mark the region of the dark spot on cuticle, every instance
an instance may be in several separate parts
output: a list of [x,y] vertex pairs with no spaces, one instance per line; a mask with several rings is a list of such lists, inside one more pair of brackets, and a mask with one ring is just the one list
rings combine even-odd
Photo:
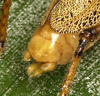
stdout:
[[99,15],[96,17],[99,18]]
[[0,48],[1,46],[3,49],[4,45],[4,41],[0,41],[0,46],[1,44]]
[[65,18],[68,18],[68,16],[65,16]]
[[2,47],[4,47],[4,41],[2,44]]
[[83,25],[84,27],[86,24],[86,22],[84,22]]
[[68,26],[68,22],[66,25]]
[[61,21],[64,21],[64,18],[62,18]]
[[77,21],[73,24],[77,25],[78,23],[78,21]]
[[92,14],[96,15],[97,11],[93,11],[95,12]]
[[87,2],[91,3],[91,1],[90,0]]
[[89,17],[89,20],[91,20],[91,17]]
[[95,16],[94,21],[96,21],[96,17]]
[[73,17],[73,13],[72,12],[70,13],[71,17]]

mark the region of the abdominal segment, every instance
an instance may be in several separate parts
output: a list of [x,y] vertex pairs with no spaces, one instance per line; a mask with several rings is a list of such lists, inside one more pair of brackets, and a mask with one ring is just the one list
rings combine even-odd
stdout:
[[78,44],[78,41],[79,37],[78,33],[68,34],[61,34],[57,33],[51,29],[50,24],[49,26],[49,22],[46,22],[45,26],[42,27],[42,28],[39,26],[33,35],[28,45],[28,49],[25,53],[24,55],[24,59],[27,61],[31,59],[31,57],[35,59],[36,60],[33,64],[28,67],[28,71],[27,71],[31,78],[32,77],[33,77],[40,74],[45,71],[50,71],[54,69],[57,64],[61,64],[61,65],[65,64],[69,61],[70,61]]
[[71,58],[77,45],[78,45],[78,35],[75,34],[77,33],[73,34],[59,34],[54,32],[47,23],[43,28],[38,27],[38,28],[34,34],[33,35],[30,41],[28,46],[28,50],[31,55],[36,61],[43,62],[56,62],[58,65],[58,63],[61,64],[66,64]]

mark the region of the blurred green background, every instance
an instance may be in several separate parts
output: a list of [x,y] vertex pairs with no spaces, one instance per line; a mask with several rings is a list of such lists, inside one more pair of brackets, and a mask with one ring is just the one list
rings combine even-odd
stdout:
[[[63,66],[57,66],[52,72],[48,72],[41,75],[41,76],[30,79],[29,78],[26,72],[26,67],[31,64],[32,64],[32,60],[31,62],[24,62],[23,59],[23,54],[25,49],[26,51],[28,43],[32,35],[42,18],[45,11],[51,0],[12,0],[12,4],[10,9],[10,13],[9,17],[7,35],[7,39],[6,46],[4,54],[0,57],[0,96],[58,96],[59,92],[61,86],[67,70],[68,66],[68,64]],[[98,41],[94,46],[84,53],[84,54],[78,68],[72,85],[69,94],[69,96],[100,96],[100,41]]]

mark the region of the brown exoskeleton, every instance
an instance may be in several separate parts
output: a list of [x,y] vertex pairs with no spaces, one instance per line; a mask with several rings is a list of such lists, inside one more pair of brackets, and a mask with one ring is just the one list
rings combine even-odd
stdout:
[[0,55],[3,53],[4,49],[4,44],[6,40],[6,36],[7,24],[9,12],[9,9],[11,4],[11,0],[2,0],[0,1],[1,4],[1,1],[3,2],[3,5],[0,11],[1,11],[0,18]]
[[31,39],[28,45],[28,48],[26,52],[25,50],[24,56],[24,60],[29,61],[33,58],[36,60],[33,64],[29,66],[27,72],[30,77],[33,77],[39,75],[44,72],[53,70],[57,64],[63,65],[64,64],[65,64],[71,60],[72,61],[68,70],[68,72],[65,79],[62,87],[59,96],[67,96],[71,84],[74,76],[76,72],[77,67],[82,55],[82,53],[93,45],[99,40],[100,40],[100,0],[52,0],[48,9],[41,23],[36,30]]

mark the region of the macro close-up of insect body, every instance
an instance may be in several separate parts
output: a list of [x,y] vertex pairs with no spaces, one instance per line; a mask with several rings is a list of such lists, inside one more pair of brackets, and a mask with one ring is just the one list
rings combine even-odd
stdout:
[[[1,54],[0,61],[0,77],[0,96],[18,96],[20,93],[20,96],[25,96],[27,93],[27,96],[56,96],[54,94],[61,96],[66,96],[70,95],[69,90],[72,96],[88,96],[90,95],[84,95],[85,91],[93,95],[89,96],[99,96],[100,94],[100,87],[97,87],[100,83],[97,79],[99,77],[99,69],[95,70],[100,64],[99,59],[99,50],[91,46],[99,44],[100,40],[100,0],[44,0],[29,0],[31,1],[25,0],[0,0],[0,9],[1,7],[0,14],[0,56]],[[51,2],[46,11],[42,19],[43,14],[42,13],[48,4],[49,1]],[[76,87],[73,87],[73,91],[71,92],[70,88],[73,84],[73,80],[75,85],[80,84]],[[93,60],[89,60],[93,57],[95,49],[97,55]],[[83,88],[83,84],[86,89],[82,94],[81,85]],[[35,29],[39,21],[40,23],[36,30]],[[87,75],[93,75],[92,79]],[[78,69],[80,66],[85,70]],[[87,50],[94,50],[93,53]],[[93,93],[95,88],[97,93]],[[29,31],[32,31],[35,30],[33,34]],[[74,77],[77,75],[77,81]],[[29,65],[32,61],[34,64]],[[94,66],[94,70],[90,68]],[[90,88],[91,85],[95,86]],[[9,17],[9,11],[11,15]],[[57,66],[61,64],[63,66]],[[47,72],[51,70],[53,72]],[[46,73],[43,76],[42,73]],[[65,78],[62,82],[62,80],[65,76]],[[7,43],[5,42],[7,38]],[[85,82],[84,80],[89,80]],[[3,55],[4,48],[5,50]],[[77,74],[78,73],[81,79]],[[42,18],[40,22],[39,20]],[[32,36],[30,40],[31,34]],[[28,43],[28,47],[26,47]],[[22,50],[26,50],[25,52]],[[83,83],[79,82],[83,81]],[[84,58],[85,53],[85,60]],[[23,62],[28,61],[30,62]],[[92,74],[95,73],[95,77],[94,74]],[[85,86],[86,82],[86,88]],[[7,27],[8,24],[8,29]],[[6,49],[5,48],[6,44]],[[89,69],[88,67],[89,64]]]
[[67,74],[60,92],[59,96],[67,96],[74,76],[76,72],[77,68],[83,52],[85,51],[92,46],[99,40],[100,40],[100,0],[52,0],[47,10],[41,23],[36,30],[33,35],[28,45],[27,51],[25,51],[24,56],[24,60],[26,61],[30,61],[32,57],[34,59],[35,59],[34,63],[28,67],[27,72],[30,77],[32,77],[37,76],[46,71],[50,71],[54,69],[55,68],[57,64],[63,65],[71,61]]

